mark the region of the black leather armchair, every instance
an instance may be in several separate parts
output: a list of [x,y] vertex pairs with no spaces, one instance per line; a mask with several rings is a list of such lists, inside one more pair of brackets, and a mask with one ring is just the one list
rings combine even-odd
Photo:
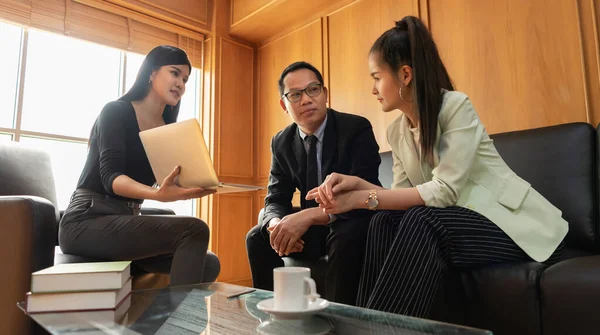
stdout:
[[58,228],[59,213],[56,209],[56,197],[49,155],[45,153],[30,149],[15,143],[1,143],[0,148],[0,220],[3,232],[0,236],[0,267],[5,270],[0,279],[1,295],[0,334],[26,334],[33,323],[16,307],[16,303],[23,300],[30,287],[31,273],[53,265],[54,257],[54,249]]
[[[65,263],[101,261],[73,255],[63,254],[57,245],[58,225],[60,214],[58,210],[54,180],[49,155],[45,152],[30,148],[20,143],[0,143],[0,223],[3,232],[0,236],[0,268],[5,269],[0,281],[0,334],[26,334],[33,324],[16,306],[16,302],[24,300],[26,292],[30,290],[31,273],[56,264]],[[133,267],[134,285],[135,289],[165,286],[168,285],[168,268],[161,274],[146,274]],[[220,263],[217,256],[209,252],[205,265],[206,281],[214,281],[220,272]],[[170,210],[142,208],[143,214],[175,214]]]

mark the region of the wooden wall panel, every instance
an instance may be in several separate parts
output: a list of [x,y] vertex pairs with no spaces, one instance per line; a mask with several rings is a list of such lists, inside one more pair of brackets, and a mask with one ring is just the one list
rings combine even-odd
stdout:
[[215,241],[214,246],[215,253],[218,255],[221,263],[221,272],[217,281],[224,281],[228,282],[237,281],[246,281],[251,279],[250,271],[245,244],[245,237],[247,233],[255,224],[255,218],[253,221],[254,205],[254,192],[248,192],[244,193],[230,194],[215,196],[218,198],[216,211],[219,222],[217,229],[211,232]]
[[168,20],[176,20],[185,22],[191,24],[206,26],[208,21],[208,0],[106,0],[109,2],[144,13],[162,18]]
[[255,13],[259,10],[264,6],[272,2],[272,0],[231,0],[231,25],[233,25]]
[[264,204],[267,191],[266,190],[256,191],[256,197],[254,217],[254,225],[258,224],[258,216],[261,209],[264,208]]
[[600,121],[600,93],[600,46],[598,33],[599,19],[599,15],[598,10],[600,9],[597,1],[581,0],[577,0],[579,7],[579,15],[582,38],[583,60],[583,71],[586,75],[585,92],[588,103],[588,120],[593,126],[597,126]]
[[253,143],[254,130],[253,113],[254,50],[250,47],[225,39],[221,39],[221,74],[220,79],[221,87],[219,97],[220,106],[219,129],[219,148],[217,152],[218,162],[218,175],[222,177],[239,178],[235,181],[250,183],[254,182],[253,155],[254,148]]
[[[212,49],[212,39],[206,39],[203,43],[203,51],[204,53],[202,70],[202,108],[199,119],[204,138],[209,150],[212,159],[214,152],[214,143],[212,134],[213,128],[213,116],[211,111],[212,95]],[[208,225],[211,231],[213,230],[213,204],[214,196],[209,196],[198,199],[197,205],[198,204],[196,215],[205,221]],[[212,233],[209,244],[209,249],[214,251],[213,244],[214,241]]]
[[277,82],[282,71],[290,64],[296,61],[306,61],[312,64],[322,72],[323,67],[321,19],[262,47],[258,51],[259,81],[257,95],[259,111],[257,121],[257,149],[258,169],[257,180],[259,184],[266,184],[269,175],[271,158],[270,142],[273,135],[284,128],[292,122],[290,117],[282,110],[279,104],[280,99],[277,86]]
[[513,0],[484,1],[472,0],[429,0],[429,20],[432,33],[457,89],[466,93],[470,96],[488,132],[493,133],[546,126],[575,121],[587,122],[583,74],[577,1]]
[[[212,15],[209,21],[213,23],[211,37],[206,41],[211,44],[205,48],[204,60],[206,65],[204,76],[205,82],[210,87],[205,87],[204,106],[207,111],[203,116],[208,128],[202,128],[211,138],[211,147],[216,170],[221,181],[253,183],[255,174],[253,153],[254,147],[254,114],[255,48],[253,44],[238,40],[227,33],[230,19],[230,2],[220,1],[211,1]],[[245,285],[251,285],[250,274],[245,245],[245,236],[254,224],[255,192],[209,196],[206,208],[209,213],[209,223],[211,227],[211,248],[219,257],[222,269],[218,280]]]
[[259,0],[233,0],[232,9],[233,12],[232,21],[229,31],[230,34],[245,40],[257,43],[261,43],[274,37],[280,37],[280,33],[284,32],[294,31],[309,23],[319,19],[336,10],[357,0],[273,0],[269,1]]
[[[385,31],[394,26],[394,22],[407,15],[416,15],[418,10],[416,1],[387,0],[373,0],[369,1],[361,1],[336,12],[328,17],[329,37],[329,70],[330,102],[331,107],[339,111],[365,116],[369,119],[373,126],[376,138],[382,151],[389,151],[391,147],[387,144],[386,133],[387,125],[401,114],[397,112],[386,113],[382,112],[380,104],[372,94],[373,81],[369,75],[368,60],[368,53],[374,41]],[[366,16],[370,20],[365,20]]]
[[211,106],[213,102],[212,96],[213,84],[212,55],[213,57],[212,43],[213,45],[212,39],[207,39],[204,42],[203,50],[204,48],[203,66],[202,71],[203,77],[202,90],[203,88],[202,103],[202,110],[200,123],[201,123],[203,134],[211,156],[214,157],[214,153],[213,138],[212,134],[214,126],[213,122],[214,118],[211,110]]

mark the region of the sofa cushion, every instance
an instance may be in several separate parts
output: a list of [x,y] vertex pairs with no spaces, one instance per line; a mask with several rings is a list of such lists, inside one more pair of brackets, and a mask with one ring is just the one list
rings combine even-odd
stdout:
[[[204,267],[204,281],[208,282],[212,282],[216,280],[220,272],[221,267],[219,258],[213,252],[209,250],[206,255]],[[63,253],[59,246],[55,246],[55,251],[54,264],[78,263],[95,262],[107,261],[88,257]],[[170,270],[170,264],[171,258],[167,257],[160,257],[164,261],[160,262],[155,262],[159,265],[153,267],[152,274],[169,274]],[[148,271],[143,270],[141,266],[136,265],[136,262],[132,262],[131,275],[135,277],[148,274]],[[159,257],[155,258],[159,261]]]
[[453,323],[462,324],[474,327],[492,330],[494,334],[541,334],[541,327],[538,284],[543,271],[548,266],[535,262],[522,262],[491,265],[468,270],[456,270],[449,273],[442,287],[432,314],[432,319]]
[[384,188],[390,189],[393,182],[393,158],[391,150],[390,151],[380,153],[381,161],[379,168],[379,180]]
[[76,263],[101,262],[105,260],[103,260],[95,259],[77,255],[69,254],[64,254],[59,246],[55,246],[55,253],[54,264],[56,265],[61,264]]
[[540,284],[541,298],[542,327],[545,335],[561,334],[590,334],[591,329],[598,330],[598,311],[600,307],[600,256],[590,256],[567,260],[556,264],[550,267],[543,273]]

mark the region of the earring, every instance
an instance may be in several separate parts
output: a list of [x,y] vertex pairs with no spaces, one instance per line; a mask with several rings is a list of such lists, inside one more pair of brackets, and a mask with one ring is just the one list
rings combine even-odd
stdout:
[[408,100],[404,99],[402,92],[402,90],[405,85],[402,84],[399,91],[399,94],[402,100],[409,103],[413,102],[413,100]]

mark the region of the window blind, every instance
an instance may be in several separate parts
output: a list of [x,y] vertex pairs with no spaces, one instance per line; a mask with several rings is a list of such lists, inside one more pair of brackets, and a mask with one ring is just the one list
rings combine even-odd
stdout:
[[187,52],[193,67],[202,68],[202,50],[204,36],[197,32],[187,30],[140,13],[136,13],[129,10],[116,13],[109,11],[112,7],[106,7],[105,10],[71,0],[0,0],[0,19],[15,23],[24,26],[59,33],[108,46],[143,54],[147,53],[157,45],[166,44],[180,47]]

